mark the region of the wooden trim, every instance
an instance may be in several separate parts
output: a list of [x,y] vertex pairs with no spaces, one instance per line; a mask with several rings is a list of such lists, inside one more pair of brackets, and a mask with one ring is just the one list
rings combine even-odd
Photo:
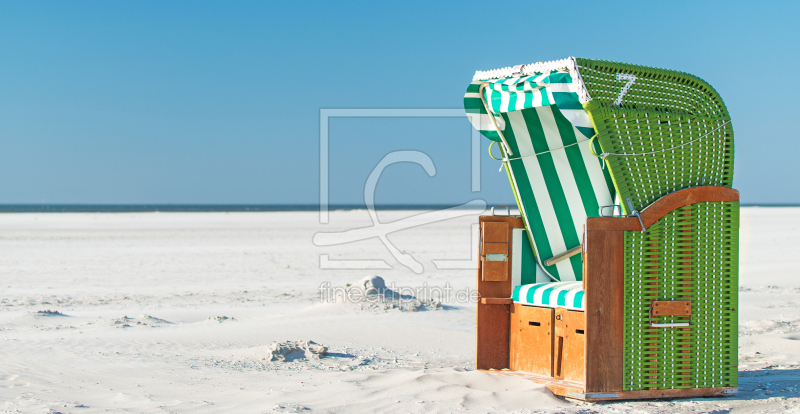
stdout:
[[524,372],[504,370],[500,371],[492,370],[484,370],[484,372],[495,375],[520,377],[537,383],[546,385],[556,395],[569,398],[586,401],[638,400],[643,399],[674,398],[709,397],[715,397],[732,396],[737,394],[739,388],[733,387],[699,388],[654,390],[620,391],[605,393],[611,395],[600,396],[596,393],[587,393],[582,384],[572,381],[555,379],[551,377]]
[[585,348],[586,366],[586,391],[593,393],[600,393],[621,391],[623,383],[623,343],[624,279],[624,231],[603,231],[589,230],[586,236],[587,240],[586,273],[586,307],[585,311],[586,323]]
[[609,393],[583,393],[575,391],[574,388],[557,384],[552,384],[547,386],[554,394],[565,397],[586,401],[640,400],[645,399],[680,398],[703,397],[719,397],[736,395],[739,389],[735,387],[703,388],[675,389],[653,390],[622,391]]
[[513,299],[511,298],[481,298],[481,304],[488,305],[509,305],[513,304]]
[[[483,266],[485,262],[480,259],[480,242],[476,253],[478,257],[477,280],[477,288],[479,295],[482,299],[476,304],[476,369],[501,369],[509,367],[509,343],[511,296],[511,270],[512,252],[508,251],[506,266],[507,276],[504,280],[496,281],[482,280]],[[480,216],[479,225],[486,223],[507,223],[508,230],[506,235],[508,246],[512,243],[513,237],[512,228],[524,228],[524,224],[520,216]],[[495,299],[507,299],[508,303],[493,303]],[[481,235],[483,238],[483,232],[481,228]],[[484,299],[489,300],[485,304]]]
[[[739,201],[739,191],[727,187],[713,186],[701,186],[681,190],[667,195],[659,199],[644,209],[640,214],[643,223],[646,229],[675,209],[697,203],[706,202],[726,202]],[[641,231],[641,226],[638,219],[634,217],[588,217],[587,222],[587,230],[627,231],[636,230]]]

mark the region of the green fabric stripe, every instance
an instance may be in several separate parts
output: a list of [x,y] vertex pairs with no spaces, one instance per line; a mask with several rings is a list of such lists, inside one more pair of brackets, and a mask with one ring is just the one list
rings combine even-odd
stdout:
[[473,113],[481,113],[485,114],[486,112],[485,108],[480,98],[464,98],[464,106],[466,110],[479,110],[479,112],[470,112]]
[[[567,204],[567,200],[560,183],[551,154],[546,153],[537,156],[545,181],[546,186],[558,221],[558,225],[562,234],[567,248],[580,244],[579,238],[576,234],[573,219]],[[543,150],[538,149],[542,147],[544,151],[549,150],[537,111],[534,107],[533,109],[523,110],[522,113],[527,125],[529,134],[537,153]],[[548,271],[556,265],[546,267]],[[546,259],[553,256],[543,256],[541,258]],[[581,274],[577,272],[576,277]]]
[[556,105],[561,109],[576,109],[583,110],[583,107],[579,100],[577,93],[567,92],[553,92],[552,94]]
[[540,91],[542,98],[542,106],[546,106],[552,104],[549,100],[549,98],[547,92],[545,88],[540,89]]
[[[595,216],[598,212],[599,204],[589,177],[589,174],[578,146],[574,145],[565,149],[565,152],[575,179],[582,202],[587,216]],[[566,119],[558,108],[551,107],[560,134],[564,145],[569,145],[578,142],[572,124]]]
[[552,292],[557,288],[553,287],[548,287],[543,291],[542,295],[542,299],[541,303],[544,305],[549,305],[550,303],[550,299]]
[[[575,128],[588,139],[592,138],[594,136],[595,132],[593,128],[576,126]],[[596,151],[595,153],[599,154],[601,153]]]
[[564,290],[559,292],[556,304],[558,306],[566,306],[566,298],[567,294],[571,291],[567,290]]
[[523,285],[534,283],[536,282],[537,263],[533,251],[533,249],[526,233],[522,238],[521,255],[521,267],[522,269],[520,283]]
[[[527,224],[534,237],[536,252],[539,257],[544,257],[549,258],[553,256],[552,248],[547,241],[546,233],[543,221],[541,215],[536,207],[536,197],[534,196],[530,182],[522,160],[518,159],[507,162],[511,167],[519,198],[523,204],[519,206],[527,220]],[[517,145],[517,140],[507,114],[502,114],[507,126],[504,134],[512,152],[519,155],[519,149]],[[555,279],[560,280],[559,274],[554,265],[547,270]]]
[[585,291],[581,290],[574,296],[574,300],[572,306],[576,308],[581,308],[582,301],[585,294]]
[[477,93],[480,91],[480,87],[482,83],[483,82],[473,82],[475,83],[470,83],[468,87],[466,92],[469,93]]

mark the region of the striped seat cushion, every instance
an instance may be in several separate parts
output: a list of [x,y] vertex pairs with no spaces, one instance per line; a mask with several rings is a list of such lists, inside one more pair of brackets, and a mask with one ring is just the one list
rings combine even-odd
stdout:
[[575,310],[584,310],[585,304],[585,297],[581,282],[551,282],[549,283],[537,283],[517,286],[514,290],[512,298],[515,303],[553,308],[558,307]]

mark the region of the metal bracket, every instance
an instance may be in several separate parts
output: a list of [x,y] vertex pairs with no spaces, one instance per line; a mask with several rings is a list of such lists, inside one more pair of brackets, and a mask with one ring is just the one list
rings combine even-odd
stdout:
[[630,198],[626,198],[626,202],[631,213],[628,217],[636,217],[639,221],[642,228],[642,232],[646,232],[646,229],[641,218],[640,213],[636,210],[634,210]]
[[[621,214],[623,213],[621,205],[612,205],[600,206],[598,212],[600,217],[636,217],[639,221],[643,232],[647,231],[641,218],[640,211],[634,210],[630,198],[626,198],[626,203],[628,207],[631,214],[627,215]],[[612,208],[611,215],[607,216],[604,214],[604,210],[610,207]],[[615,215],[614,211],[618,209],[620,215]]]
[[[622,206],[620,205],[607,205],[605,206],[601,206],[600,205],[598,215],[599,213],[599,217],[626,217],[623,213],[622,210]],[[611,207],[612,209],[611,214],[610,216],[606,216],[604,213],[604,209],[608,208]],[[615,215],[614,212],[615,209],[618,209],[619,213],[618,215]]]
[[495,214],[495,209],[498,208],[502,208],[504,207],[506,210],[506,216],[510,216],[510,208],[509,206],[495,206],[491,208],[491,212],[492,216],[497,216],[496,212]]
[[691,325],[692,320],[693,316],[690,314],[690,318],[688,324],[687,322],[673,323],[652,323],[652,315],[653,307],[650,307],[649,312],[649,319],[650,327],[687,327]]

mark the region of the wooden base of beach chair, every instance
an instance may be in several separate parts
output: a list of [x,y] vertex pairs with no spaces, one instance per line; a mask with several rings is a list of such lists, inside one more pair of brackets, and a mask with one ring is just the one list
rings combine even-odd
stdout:
[[[584,280],[585,304],[582,311],[554,306],[540,306],[514,302],[512,298],[511,266],[506,266],[508,275],[498,275],[496,269],[486,273],[482,267],[486,257],[479,251],[477,286],[481,299],[477,305],[477,330],[476,369],[496,374],[520,376],[548,386],[553,393],[560,396],[587,401],[725,396],[737,394],[737,388],[733,383],[693,381],[686,369],[674,370],[675,365],[689,363],[691,358],[706,358],[697,353],[703,348],[694,351],[689,327],[694,316],[694,323],[702,323],[700,314],[694,315],[692,301],[680,299],[683,293],[673,298],[658,298],[646,303],[652,313],[647,332],[670,332],[670,355],[676,362],[662,366],[655,356],[645,358],[642,385],[632,390],[625,372],[625,358],[632,360],[633,347],[626,348],[625,335],[626,292],[625,249],[626,232],[641,232],[642,221],[648,228],[675,210],[700,203],[738,201],[738,192],[729,188],[717,187],[695,187],[665,196],[642,212],[641,219],[629,217],[588,217],[585,232],[585,250],[582,254]],[[510,263],[512,248],[511,231],[503,232],[503,228],[511,229],[524,227],[521,217],[485,216],[479,219],[480,227],[490,229],[481,235],[490,234],[494,251],[508,252]],[[736,376],[736,359],[718,360],[712,369]],[[641,341],[648,355],[657,353],[659,337]],[[721,317],[736,322],[736,304],[732,303]],[[672,383],[665,386],[657,379],[660,370],[664,370]],[[666,318],[672,323],[654,323],[653,318]],[[652,272],[651,280],[657,282],[659,275]],[[691,273],[681,273],[683,279],[691,277]],[[689,282],[679,282],[684,290]],[[656,253],[657,246],[646,247]],[[503,237],[507,238],[507,246],[503,246]],[[692,229],[684,226],[686,233]]]
[[585,401],[637,400],[644,399],[660,399],[706,397],[719,397],[736,395],[739,389],[734,387],[697,388],[656,390],[621,391],[609,392],[587,392],[583,383],[524,372],[505,369],[506,370],[481,370],[484,372],[495,375],[510,376],[517,376],[547,386],[553,394],[567,398]]

